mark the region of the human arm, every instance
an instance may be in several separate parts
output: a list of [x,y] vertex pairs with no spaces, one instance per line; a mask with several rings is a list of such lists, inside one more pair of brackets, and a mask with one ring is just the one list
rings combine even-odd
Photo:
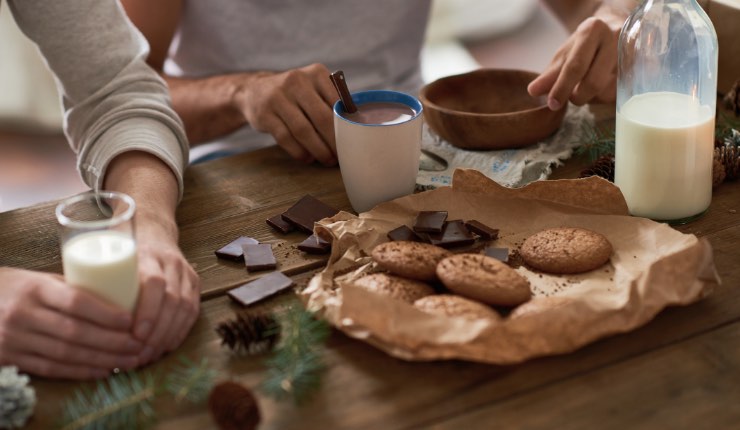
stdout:
[[152,47],[147,62],[164,77],[170,88],[174,108],[183,119],[189,139],[194,144],[205,142],[226,135],[245,125],[249,125],[259,131],[271,134],[279,145],[294,158],[307,162],[318,160],[326,165],[336,164],[336,153],[333,126],[332,106],[337,97],[329,79],[329,71],[322,64],[314,64],[292,70],[231,73],[205,77],[189,78],[168,76],[163,71],[164,62],[172,39],[177,28],[182,6],[182,0],[165,0],[152,3],[142,0],[123,0],[123,4],[129,16],[146,37]]
[[578,105],[594,101],[606,102],[613,101],[616,96],[616,75],[618,38],[623,24],[630,12],[638,3],[634,0],[607,0],[603,1],[591,0],[547,0],[548,4],[564,23],[573,33],[559,49],[544,72],[529,84],[529,93],[534,96],[541,96],[547,94],[549,107],[554,111],[563,107],[570,101]]
[[[177,247],[177,232],[174,220],[175,206],[182,192],[182,176],[188,153],[188,145],[180,120],[170,107],[165,83],[144,63],[148,50],[144,39],[129,22],[119,4],[112,0],[78,0],[74,2],[46,2],[42,0],[9,0],[8,4],[21,30],[35,42],[58,80],[65,110],[65,132],[78,157],[78,166],[85,182],[94,190],[106,188],[132,194],[138,205],[136,221],[140,266],[141,293],[132,329],[135,335],[151,347],[139,354],[140,363],[147,362],[183,339],[192,324],[198,306],[197,283],[194,273]],[[149,331],[139,328],[144,321],[149,321]]]

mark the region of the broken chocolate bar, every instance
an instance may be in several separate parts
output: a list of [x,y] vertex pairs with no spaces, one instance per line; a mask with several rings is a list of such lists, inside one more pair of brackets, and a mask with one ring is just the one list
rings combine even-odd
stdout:
[[301,230],[309,234],[313,233],[314,223],[322,219],[334,216],[338,211],[310,195],[306,195],[283,213],[281,217]]
[[488,256],[496,259],[507,264],[509,256],[509,249],[507,248],[488,247],[484,249],[484,254]]
[[416,232],[441,233],[445,222],[448,215],[448,211],[420,211],[417,216],[413,229]]
[[285,289],[291,287],[293,283],[292,279],[279,272],[273,272],[253,281],[231,290],[227,293],[230,298],[243,305],[248,306]]
[[423,242],[424,240],[406,225],[403,225],[387,233],[387,237],[392,241],[410,241]]
[[476,220],[470,220],[465,223],[465,226],[472,232],[476,234],[483,239],[488,240],[494,240],[498,238],[499,231],[498,229],[494,229]]
[[294,230],[294,226],[290,223],[286,221],[282,218],[282,214],[278,214],[266,220],[266,223],[276,230],[284,234],[289,233]]
[[244,259],[242,245],[249,244],[258,244],[259,242],[251,237],[241,236],[228,244],[219,249],[220,250],[215,251],[215,255],[219,258],[231,260],[236,261],[241,261]]
[[246,269],[250,272],[271,269],[275,269],[277,264],[276,260],[272,251],[272,246],[269,244],[246,244],[242,246],[244,254],[244,258]]
[[431,244],[445,248],[460,246],[470,245],[475,242],[475,238],[468,230],[462,220],[453,220],[445,223],[441,233],[429,233],[428,237]]
[[311,235],[301,243],[297,247],[298,249],[307,253],[314,254],[325,254],[331,252],[331,243],[326,241],[315,235]]

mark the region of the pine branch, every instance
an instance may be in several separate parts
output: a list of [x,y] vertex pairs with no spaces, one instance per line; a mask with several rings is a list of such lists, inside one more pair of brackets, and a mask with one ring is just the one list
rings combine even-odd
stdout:
[[615,133],[613,128],[609,127],[600,127],[589,123],[585,123],[582,127],[581,137],[578,141],[579,145],[576,149],[576,155],[587,154],[590,162],[593,162],[601,157],[608,155],[613,155],[615,151]]
[[176,402],[178,403],[185,399],[193,403],[199,403],[203,401],[207,398],[210,391],[218,374],[216,370],[209,368],[207,358],[203,359],[200,364],[196,364],[192,361],[181,355],[180,360],[182,365],[172,370],[166,379],[165,386],[168,392],[174,396]]
[[143,377],[131,372],[125,374],[117,375],[105,381],[98,382],[96,388],[93,392],[77,390],[73,399],[67,401],[64,406],[64,413],[61,430],[104,429],[124,429],[145,427],[153,422],[155,414],[151,404],[157,393],[155,379],[151,373],[147,373]]
[[299,305],[293,305],[278,317],[281,329],[281,341],[273,355],[268,361],[269,368],[267,378],[263,381],[262,388],[265,393],[278,400],[288,397],[292,397],[295,403],[302,403],[319,387],[325,366],[323,359],[323,348],[330,331],[326,322],[315,318],[313,314]]

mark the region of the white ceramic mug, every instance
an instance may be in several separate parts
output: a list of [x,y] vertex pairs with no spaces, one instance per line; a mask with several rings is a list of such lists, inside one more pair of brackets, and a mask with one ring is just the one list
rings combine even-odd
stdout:
[[338,159],[345,188],[352,206],[358,213],[368,211],[378,204],[413,192],[418,174],[423,122],[422,105],[416,98],[403,93],[387,90],[373,90],[353,93],[351,97],[361,112],[363,105],[370,103],[394,103],[403,105],[413,110],[414,115],[403,121],[390,124],[367,124],[353,121],[347,118],[342,101],[337,101],[334,106],[334,124]]

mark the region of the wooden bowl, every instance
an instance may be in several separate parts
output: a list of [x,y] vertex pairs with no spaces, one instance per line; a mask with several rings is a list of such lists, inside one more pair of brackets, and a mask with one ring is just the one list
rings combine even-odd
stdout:
[[565,108],[552,112],[547,106],[545,97],[531,97],[527,91],[527,85],[539,74],[519,70],[481,69],[469,73],[441,78],[425,86],[420,93],[420,99],[423,104],[425,121],[441,137],[459,148],[484,150],[518,148],[538,142],[554,133],[559,127],[566,112]]

